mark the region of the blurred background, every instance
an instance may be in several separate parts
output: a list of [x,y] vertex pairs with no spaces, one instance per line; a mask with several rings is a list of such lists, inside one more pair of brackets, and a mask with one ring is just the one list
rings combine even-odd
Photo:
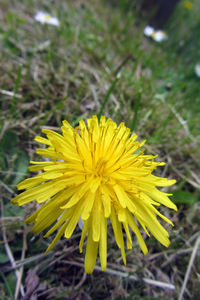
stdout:
[[[200,4],[199,0],[187,1],[179,1],[171,10],[167,18],[161,13],[163,22],[159,23],[155,16],[159,8],[159,1],[140,1],[70,0],[66,1],[40,0],[1,0],[0,7],[0,176],[1,201],[0,232],[0,294],[1,299],[132,299],[199,299],[200,289],[200,264],[198,248],[200,239],[200,202],[200,149],[200,73],[198,65],[200,61]],[[177,184],[169,189],[174,193],[172,198],[179,210],[175,213],[161,207],[162,212],[176,225],[172,228],[165,226],[170,233],[171,245],[167,250],[153,238],[145,239],[150,252],[147,256],[143,256],[133,236],[133,250],[127,252],[127,267],[123,265],[120,252],[116,245],[111,228],[108,232],[108,270],[102,273],[97,267],[92,275],[85,275],[83,265],[84,256],[79,253],[78,245],[81,232],[79,228],[70,240],[62,239],[48,256],[43,254],[53,237],[43,239],[42,234],[34,236],[23,220],[31,214],[34,204],[18,207],[12,205],[9,200],[17,194],[16,184],[31,175],[28,171],[29,160],[36,160],[34,136],[40,135],[42,128],[48,128],[58,131],[65,118],[73,127],[80,121],[100,112],[118,123],[123,122],[138,134],[140,141],[146,139],[146,153],[159,155],[159,159],[166,162],[166,166],[158,170],[157,175],[177,179]],[[157,41],[154,35],[148,36],[144,34],[144,28],[150,24],[165,33],[168,38]]]

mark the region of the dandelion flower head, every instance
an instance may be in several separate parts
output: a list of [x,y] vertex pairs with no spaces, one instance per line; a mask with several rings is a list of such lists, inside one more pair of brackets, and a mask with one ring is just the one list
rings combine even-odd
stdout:
[[183,4],[186,9],[191,10],[193,7],[193,3],[190,1],[184,1],[184,3]]
[[159,191],[156,187],[165,187],[174,184],[176,180],[170,180],[152,175],[153,170],[165,164],[161,162],[155,162],[155,155],[144,155],[144,149],[141,149],[145,141],[141,143],[137,139],[136,133],[131,135],[131,131],[122,122],[118,127],[115,122],[103,116],[98,120],[97,116],[93,116],[85,122],[81,120],[75,129],[67,121],[63,121],[62,134],[46,129],[41,130],[47,137],[35,137],[36,141],[47,146],[37,149],[35,153],[49,158],[49,161],[31,161],[30,171],[43,171],[34,177],[25,180],[18,185],[19,190],[26,189],[12,200],[14,205],[24,205],[34,200],[44,204],[25,221],[29,224],[35,223],[31,231],[38,234],[48,228],[45,238],[56,231],[56,235],[46,252],[51,250],[58,240],[63,236],[68,239],[71,237],[80,219],[84,221],[79,246],[82,253],[85,238],[87,238],[85,254],[85,273],[92,273],[99,252],[101,267],[105,272],[107,264],[107,221],[110,220],[116,242],[121,251],[122,258],[126,265],[126,259],[124,241],[124,232],[126,236],[127,249],[132,249],[132,239],[130,229],[135,233],[140,247],[145,255],[148,251],[139,229],[140,224],[148,236],[152,234],[160,243],[167,247],[170,243],[168,233],[158,221],[157,216],[173,226],[172,222],[156,209],[161,204],[176,210],[175,204],[168,198],[169,194]]

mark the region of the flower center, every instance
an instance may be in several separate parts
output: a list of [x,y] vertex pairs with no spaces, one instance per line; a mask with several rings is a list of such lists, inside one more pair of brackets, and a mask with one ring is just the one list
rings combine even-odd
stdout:
[[45,21],[49,21],[51,19],[50,15],[47,15],[46,13],[45,17]]
[[102,157],[103,158],[98,159],[98,160],[95,165],[93,170],[93,174],[96,176],[101,176],[105,175],[106,167],[107,162],[108,160]]

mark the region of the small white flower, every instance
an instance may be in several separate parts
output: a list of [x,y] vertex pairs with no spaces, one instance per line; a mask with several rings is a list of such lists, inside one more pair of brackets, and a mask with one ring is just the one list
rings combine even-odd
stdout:
[[60,24],[59,20],[55,17],[52,16],[47,13],[40,11],[38,11],[34,17],[36,21],[37,21],[43,24],[51,24],[49,25],[59,26]]
[[159,30],[155,31],[154,31],[152,35],[152,38],[155,40],[153,41],[160,42],[161,42],[167,39],[168,37],[165,31]]
[[144,28],[144,35],[148,36],[146,37],[151,37],[152,36],[154,32],[154,28],[148,25]]
[[200,63],[199,63],[195,65],[195,72],[198,77],[200,77]]

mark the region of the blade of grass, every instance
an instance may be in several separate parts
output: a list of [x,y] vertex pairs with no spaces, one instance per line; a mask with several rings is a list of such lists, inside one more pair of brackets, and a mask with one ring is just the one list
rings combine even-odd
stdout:
[[22,67],[21,65],[18,69],[17,76],[15,83],[14,92],[11,102],[11,112],[13,115],[16,111],[16,96],[20,83],[21,79]]
[[6,278],[6,275],[5,277],[3,273],[0,269],[0,275],[2,278],[4,282],[8,292],[10,299],[14,300],[14,296],[8,282]]
[[134,112],[134,116],[131,123],[131,127],[130,125],[131,132],[136,128],[137,118],[138,113],[140,104],[141,96],[141,91],[139,91],[136,101]]
[[72,128],[73,127],[77,125],[78,124],[80,120],[84,119],[87,115],[87,113],[85,113],[83,114],[77,118],[72,122],[71,123]]
[[112,82],[106,94],[102,104],[99,112],[97,116],[98,116],[99,120],[101,116],[105,107],[105,106],[107,103],[111,94],[115,87],[120,77],[120,73],[118,73],[114,80]]

